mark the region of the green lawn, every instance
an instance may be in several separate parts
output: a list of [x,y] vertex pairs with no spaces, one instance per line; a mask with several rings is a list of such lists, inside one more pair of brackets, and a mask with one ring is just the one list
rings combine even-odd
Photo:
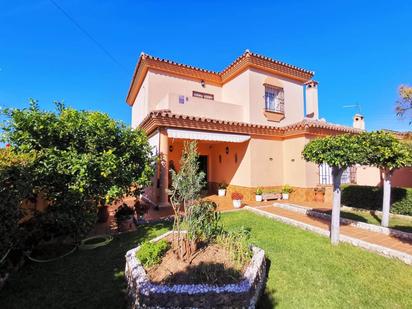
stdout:
[[[358,221],[365,222],[370,224],[379,225],[381,224],[381,215],[376,215],[371,213],[367,211],[346,210],[341,212],[342,217]],[[396,217],[391,216],[389,223],[389,227],[403,231],[412,233],[412,218],[408,220],[408,219]]]
[[[262,299],[260,308],[270,308],[276,306],[282,308],[412,308],[412,267],[397,261],[388,259],[345,244],[335,247],[331,247],[328,239],[314,234],[255,215],[246,211],[222,214],[222,218],[226,227],[230,229],[242,226],[250,227],[252,231],[252,242],[266,250],[270,266],[266,292]],[[169,226],[158,224],[141,228],[137,231],[119,236],[108,246],[90,251],[79,251],[57,262],[46,264],[29,264],[13,277],[7,286],[0,293],[0,308],[124,308],[124,292],[125,286],[123,278],[124,256],[125,252],[142,241],[163,233]]]

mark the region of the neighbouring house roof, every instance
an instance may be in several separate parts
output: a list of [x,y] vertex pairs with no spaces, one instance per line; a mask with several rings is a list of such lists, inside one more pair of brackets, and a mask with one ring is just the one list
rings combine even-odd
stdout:
[[411,140],[412,138],[412,131],[400,131],[385,129],[382,130],[393,134],[399,139],[406,140]]
[[141,123],[140,127],[149,135],[159,127],[180,128],[211,131],[268,136],[281,139],[303,134],[322,135],[326,135],[348,133],[360,133],[362,130],[350,127],[329,123],[325,121],[305,119],[296,123],[281,127],[276,127],[265,125],[252,124],[241,122],[219,120],[201,117],[181,115],[172,113],[170,110],[160,110],[150,112]]
[[243,54],[236,59],[221,72],[217,72],[179,63],[165,59],[155,57],[142,52],[136,66],[126,100],[129,105],[133,105],[140,88],[149,69],[162,71],[187,78],[199,80],[204,80],[206,83],[221,86],[234,78],[249,68],[253,68],[291,79],[303,83],[313,78],[314,72],[304,69],[261,55],[246,50]]

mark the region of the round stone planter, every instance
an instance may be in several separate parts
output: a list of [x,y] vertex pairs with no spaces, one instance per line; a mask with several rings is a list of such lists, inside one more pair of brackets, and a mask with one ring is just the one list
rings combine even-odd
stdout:
[[[232,308],[255,308],[256,303],[264,288],[266,281],[266,264],[264,250],[257,247],[252,247],[253,255],[250,264],[245,271],[243,280],[235,284],[218,285],[202,284],[164,284],[152,283],[149,279],[141,263],[136,257],[136,253],[140,247],[127,251],[126,258],[125,274],[128,285],[129,308],[219,308],[223,307]],[[157,241],[169,235],[174,232],[168,232],[152,240]]]

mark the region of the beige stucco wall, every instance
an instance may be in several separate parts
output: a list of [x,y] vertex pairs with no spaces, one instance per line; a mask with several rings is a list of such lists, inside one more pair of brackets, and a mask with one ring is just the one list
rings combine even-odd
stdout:
[[[233,185],[247,187],[268,187],[281,186],[285,184],[302,188],[315,187],[318,183],[318,170],[315,164],[305,162],[300,155],[305,143],[309,141],[304,137],[300,137],[283,141],[273,139],[252,137],[248,142],[242,143],[211,142],[201,141],[198,142],[198,150],[200,155],[207,155],[209,167],[208,181],[217,183],[224,182]],[[169,145],[173,146],[173,151],[169,153],[169,161],[173,160],[176,169],[179,169],[179,162],[182,152],[183,140],[169,138]],[[229,154],[225,153],[228,146]]]
[[[252,123],[277,126],[282,126],[301,121],[304,117],[304,106],[303,85],[299,83],[270,74],[251,69],[249,72],[249,88],[250,86],[249,100],[248,104],[250,105],[248,118],[248,122]],[[285,118],[279,122],[269,122],[264,115],[265,101],[264,102],[265,89],[264,82],[269,77],[277,82],[275,83],[284,89],[284,100]]]
[[[303,85],[294,81],[252,69],[248,69],[221,87],[208,84],[202,87],[200,81],[179,77],[154,70],[149,70],[132,108],[132,126],[137,127],[150,111],[162,109],[170,109],[173,113],[210,118],[277,126],[287,125],[302,120],[304,115]],[[267,78],[271,78],[278,85],[284,89],[285,107],[285,118],[279,122],[268,121],[264,114],[265,103],[264,98],[265,90],[264,83]],[[214,100],[195,98],[191,95],[193,91],[203,92],[214,95]],[[185,104],[179,104],[179,96],[185,96]]]
[[356,182],[358,185],[362,185],[377,186],[381,185],[381,178],[380,171],[378,168],[369,166],[358,166],[356,169]]
[[149,99],[148,95],[149,91],[149,81],[147,77],[147,75],[138,94],[132,107],[132,117],[131,124],[132,128],[135,128],[139,125],[149,112]]
[[249,81],[250,77],[250,73],[248,69],[242,73],[235,78],[228,82],[223,85],[222,90],[222,100],[226,102],[236,103],[243,107],[243,116],[239,121],[245,122],[249,122],[250,107],[249,103],[250,91],[250,85]]
[[303,137],[298,138],[283,140],[283,158],[282,162],[283,174],[283,179],[284,183],[294,186],[301,187],[306,187],[306,163],[301,157],[301,152],[307,140]]
[[[168,75],[159,71],[154,71],[150,70],[147,74],[150,84],[150,90],[149,97],[150,107],[152,111],[156,106],[167,94],[171,93],[188,97],[192,97],[192,92],[195,91],[207,93],[214,95],[214,99],[218,101],[222,101],[221,87],[207,84],[203,88],[200,82],[194,80]],[[201,110],[200,110],[198,116],[201,116]]]
[[[249,142],[239,143],[217,143],[212,146],[212,167],[214,175],[213,180],[215,182],[224,182],[231,184],[242,186],[251,186],[251,178],[250,159],[251,155],[250,148],[250,140]],[[226,155],[226,147],[229,147],[229,153]],[[222,162],[219,161],[219,155],[221,156]],[[237,156],[237,162],[235,161]]]
[[220,101],[204,99],[191,96],[185,97],[183,104],[179,102],[179,95],[174,93],[169,93],[156,105],[155,109],[158,110],[167,109],[172,111],[173,113],[182,115],[202,117],[220,120],[242,121],[243,117],[243,107],[240,105],[222,102]]
[[[220,183],[224,182],[241,186],[250,186],[251,182],[250,167],[250,153],[249,142],[241,143],[209,142],[202,141],[198,141],[198,151],[199,155],[208,155],[208,182]],[[182,154],[184,140],[178,139],[169,139],[169,146],[172,146],[173,150],[169,154],[169,162],[173,161],[175,168],[178,170],[180,166],[179,162]],[[226,155],[226,147],[229,147],[229,153]],[[219,160],[219,156],[221,156],[221,161]]]
[[251,162],[250,160],[251,178],[251,186],[256,187],[279,186],[283,184],[283,177],[282,160],[283,158],[282,141],[270,139],[261,139],[253,138],[250,142]]

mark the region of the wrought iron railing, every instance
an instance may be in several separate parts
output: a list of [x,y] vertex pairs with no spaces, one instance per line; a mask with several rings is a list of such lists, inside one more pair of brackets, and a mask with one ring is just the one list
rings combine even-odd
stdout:
[[282,98],[275,98],[274,101],[270,102],[269,100],[265,100],[266,102],[265,107],[266,111],[275,112],[284,114],[284,99]]

